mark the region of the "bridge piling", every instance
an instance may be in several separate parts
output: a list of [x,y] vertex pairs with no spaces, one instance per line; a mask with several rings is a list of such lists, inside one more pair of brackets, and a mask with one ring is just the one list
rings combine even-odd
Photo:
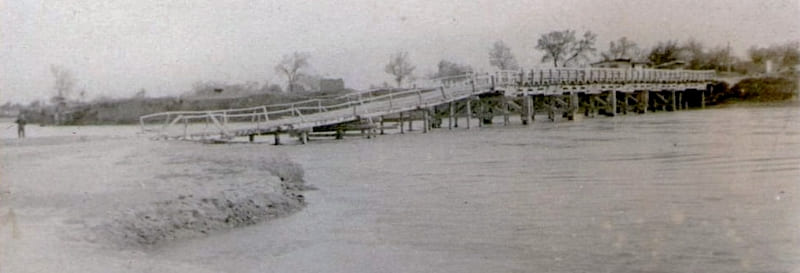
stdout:
[[684,91],[683,92],[684,96],[683,103],[683,109],[688,110],[689,110],[689,100],[688,96],[689,94]]
[[458,122],[459,118],[459,114],[458,113],[459,111],[458,102],[454,102],[454,106],[453,123],[453,128],[458,128],[459,126]]
[[528,95],[525,93],[523,97],[523,106],[522,110],[521,121],[523,125],[527,125],[532,122],[532,115],[533,117],[532,110],[532,97]]
[[586,117],[590,117],[594,118],[595,116],[596,106],[596,102],[595,95],[590,94],[586,94],[585,97],[586,102],[584,104],[584,116]]
[[705,109],[706,102],[705,101],[705,91],[702,91],[701,89],[701,109]]
[[301,143],[302,144],[307,144],[308,140],[308,133],[305,131],[303,131],[299,133],[299,140]]
[[479,96],[476,101],[478,110],[477,108],[478,128],[483,127],[484,123],[486,122],[485,117],[486,113],[485,108],[485,104],[483,100]]
[[504,122],[504,126],[506,126],[510,124],[509,112],[509,108],[508,101],[507,97],[503,94],[502,96],[501,94],[501,105],[503,114]]
[[449,110],[448,119],[448,129],[451,130],[452,130],[453,126],[454,110],[454,102],[450,102],[448,105]]
[[608,91],[608,93],[606,101],[607,106],[606,109],[606,115],[609,116],[616,116],[617,110],[617,98],[615,89],[610,91]]
[[427,110],[422,110],[423,112],[423,133],[428,133],[429,128],[430,124],[430,120],[429,113]]
[[639,111],[642,115],[647,113],[648,104],[649,100],[649,91],[645,90],[644,91],[640,91],[639,95],[638,104]]
[[413,130],[412,124],[413,122],[413,111],[411,111],[409,112],[408,121],[408,132],[412,132]]
[[335,139],[339,140],[343,139],[344,135],[344,129],[340,127],[336,128]]
[[431,106],[430,108],[432,118],[431,123],[431,128],[442,128],[442,117],[446,114],[447,108],[442,111],[437,111],[437,107],[435,106]]
[[577,115],[579,106],[579,96],[577,92],[571,92],[569,96],[569,105],[567,108],[568,114],[567,116],[568,120],[574,120],[576,115]]
[[466,110],[465,114],[466,122],[467,129],[471,129],[471,120],[472,110],[471,105],[472,97],[471,97],[466,100]]
[[434,127],[433,122],[435,113],[434,113],[428,108],[427,108],[423,110],[426,123],[426,129],[425,127],[426,132],[430,132]]
[[399,127],[400,131],[400,134],[404,134],[404,121],[403,119],[404,113],[402,112],[399,113],[399,118],[397,122],[396,122]]
[[670,90],[670,99],[671,107],[670,111],[677,111],[676,104],[677,106],[677,102],[676,91],[674,90]]

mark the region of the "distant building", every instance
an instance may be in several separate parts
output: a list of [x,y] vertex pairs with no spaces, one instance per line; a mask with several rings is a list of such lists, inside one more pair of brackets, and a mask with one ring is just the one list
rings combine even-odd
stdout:
[[644,62],[634,61],[630,59],[616,59],[612,60],[607,60],[594,63],[589,66],[596,68],[646,68],[649,66],[649,62]]
[[322,78],[324,79],[320,79],[319,84],[320,91],[323,92],[340,91],[345,89],[344,81],[340,78],[336,79],[328,79]]

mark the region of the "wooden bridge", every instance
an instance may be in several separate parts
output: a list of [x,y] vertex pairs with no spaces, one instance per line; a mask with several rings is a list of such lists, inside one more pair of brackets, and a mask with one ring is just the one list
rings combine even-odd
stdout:
[[341,138],[349,131],[360,131],[360,135],[372,137],[386,129],[395,129],[404,134],[406,124],[411,131],[413,120],[423,121],[422,132],[442,127],[442,119],[448,118],[448,128],[458,127],[459,118],[463,120],[466,128],[472,128],[473,119],[478,119],[478,125],[491,123],[494,117],[502,115],[505,124],[509,123],[511,113],[519,114],[523,124],[533,123],[536,113],[547,114],[549,121],[555,121],[560,117],[571,120],[580,112],[587,116],[644,113],[648,111],[674,111],[691,107],[705,107],[705,97],[713,91],[714,71],[663,70],[649,69],[564,68],[523,71],[499,71],[491,73],[473,73],[433,79],[421,84],[420,88],[360,92],[330,99],[312,99],[291,103],[234,109],[199,111],[173,111],[150,114],[140,117],[141,131],[152,133],[158,138],[223,142],[246,136],[251,142],[258,135],[272,135],[276,144],[280,144],[280,135],[285,134],[298,137],[301,143],[306,143],[311,135]]

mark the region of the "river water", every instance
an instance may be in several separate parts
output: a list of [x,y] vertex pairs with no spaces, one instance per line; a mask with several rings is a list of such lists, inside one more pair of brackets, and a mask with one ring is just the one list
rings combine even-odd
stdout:
[[265,224],[167,248],[158,254],[177,260],[203,263],[212,268],[254,272],[792,272],[800,269],[800,106],[793,104],[776,107],[735,107],[672,113],[654,113],[553,123],[538,120],[530,127],[518,125],[449,130],[443,129],[427,134],[388,135],[369,140],[320,141],[304,146],[259,147],[267,153],[285,153],[306,167],[308,181],[320,189],[308,194],[309,206],[296,215]]
[[800,272],[800,105],[794,103],[769,107],[738,106],[703,110],[592,118],[551,123],[539,116],[532,126],[497,124],[480,128],[437,129],[430,133],[391,134],[372,139],[318,140],[306,145],[230,145],[251,152],[285,154],[305,167],[307,182],[320,189],[306,193],[309,206],[297,214],[262,224],[194,240],[179,242],[151,252],[152,257],[197,265],[217,271],[240,272]]

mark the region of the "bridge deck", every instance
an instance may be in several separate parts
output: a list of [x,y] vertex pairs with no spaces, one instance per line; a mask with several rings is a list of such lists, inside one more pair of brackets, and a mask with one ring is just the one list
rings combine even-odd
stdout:
[[488,93],[500,91],[507,96],[556,95],[571,93],[595,94],[605,91],[633,92],[639,90],[669,90],[704,89],[712,79],[713,72],[703,71],[607,69],[549,69],[526,72],[512,71],[501,71],[490,74],[469,74],[433,79],[425,88],[395,91],[377,96],[370,92],[348,95],[328,100],[316,99],[284,104],[235,109],[199,111],[177,111],[156,113],[139,117],[143,131],[154,132],[161,138],[202,139],[218,137],[225,139],[242,136],[288,132],[308,132],[315,128],[359,121],[373,122],[375,118],[451,103]]

